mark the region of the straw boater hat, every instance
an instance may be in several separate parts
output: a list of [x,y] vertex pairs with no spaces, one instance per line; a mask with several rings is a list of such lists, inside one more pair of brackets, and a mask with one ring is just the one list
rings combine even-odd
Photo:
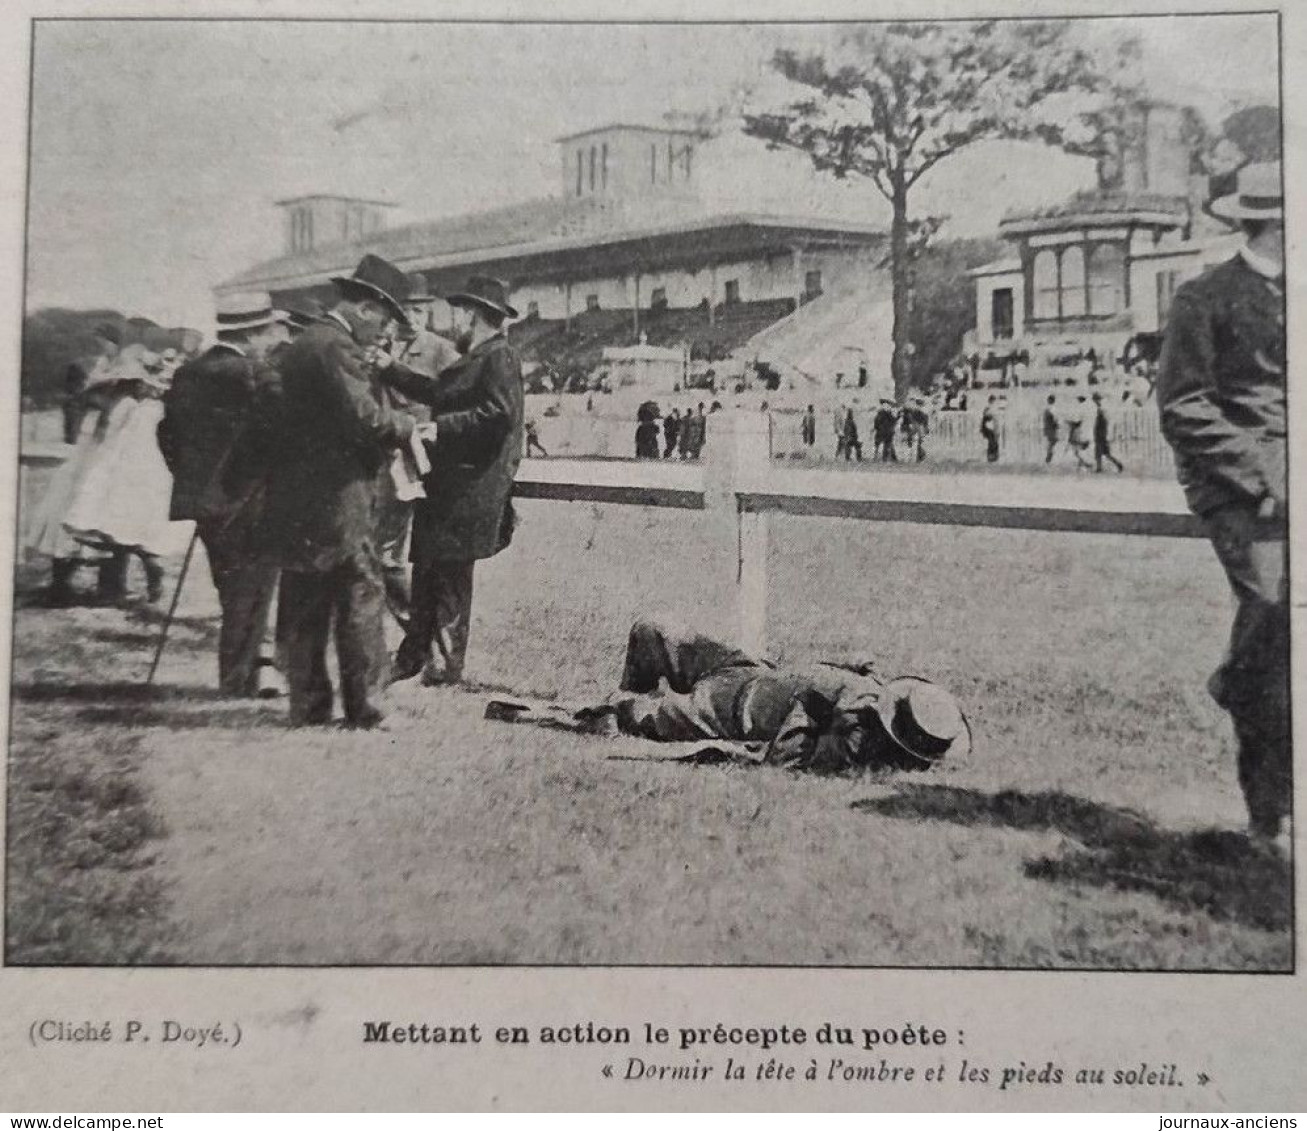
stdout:
[[507,302],[508,285],[502,280],[487,276],[472,276],[468,280],[463,291],[448,295],[445,300],[450,306],[477,306],[494,312],[503,318],[514,319],[518,317],[518,311]]
[[1209,206],[1212,213],[1220,218],[1236,222],[1246,220],[1283,220],[1283,193],[1280,162],[1267,162],[1247,165],[1237,173],[1236,192],[1214,199]]
[[407,300],[410,287],[408,276],[396,266],[376,255],[368,253],[360,260],[352,276],[334,276],[330,279],[346,297],[352,292],[383,301],[390,309],[392,315],[406,325],[408,320],[402,304]]
[[878,698],[876,710],[886,730],[895,743],[925,768],[938,764],[946,755],[965,756],[971,749],[971,732],[969,724],[954,697],[945,689],[929,681],[916,677],[902,677],[889,681]]
[[220,300],[216,316],[217,340],[230,342],[234,338],[244,333],[278,323],[290,325],[289,313],[274,308],[267,293],[254,292],[225,296]]

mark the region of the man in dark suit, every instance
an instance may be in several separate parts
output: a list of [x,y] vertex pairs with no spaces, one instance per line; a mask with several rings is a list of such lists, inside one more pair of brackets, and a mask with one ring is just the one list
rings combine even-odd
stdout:
[[[463,355],[458,363],[442,371],[438,383],[416,380],[397,365],[383,369],[383,378],[430,408],[435,440],[426,444],[432,469],[424,482],[426,496],[415,503],[410,555],[413,566],[411,615],[407,632],[396,657],[394,677],[401,680],[422,673],[427,684],[458,682],[463,673],[471,616],[474,562],[496,555],[510,543],[514,521],[510,495],[524,445],[524,395],[519,358],[503,334],[504,322],[518,314],[508,302],[504,282],[474,275],[463,291],[446,297],[455,315],[455,344]],[[433,643],[441,654],[442,668],[434,668]]]
[[237,296],[217,315],[217,342],[207,352],[179,368],[164,399],[164,415],[157,430],[160,449],[173,477],[170,519],[195,521],[223,612],[219,642],[219,690],[229,697],[253,697],[260,693],[262,669],[273,662],[262,656],[277,579],[277,569],[260,559],[256,542],[266,486],[266,470],[244,438],[251,428],[260,385],[269,378],[264,365],[269,351],[288,339],[288,317],[263,296]]
[[379,699],[388,675],[383,623],[384,599],[376,541],[378,485],[392,452],[409,441],[417,425],[413,417],[387,405],[365,351],[393,320],[403,323],[408,281],[402,272],[378,256],[366,255],[351,277],[333,277],[341,298],[320,320],[308,326],[277,358],[281,378],[279,411],[266,417],[275,431],[275,454],[260,537],[270,561],[281,569],[279,625],[287,667],[291,725],[324,724],[332,719],[333,691],[327,672],[326,649],[334,626],[346,724],[358,727],[376,727],[384,718]]
[[1238,604],[1226,657],[1207,685],[1215,701],[1231,715],[1238,744],[1237,770],[1254,837],[1273,843],[1284,835],[1292,798],[1289,660],[1290,652],[1287,559],[1287,484],[1286,349],[1283,205],[1279,162],[1246,167],[1239,175],[1236,192],[1212,202],[1211,212],[1243,227],[1246,242],[1238,255],[1184,284],[1175,294],[1168,320],[1157,385],[1162,431],[1175,452],[1178,475],[1189,505],[1202,520]]

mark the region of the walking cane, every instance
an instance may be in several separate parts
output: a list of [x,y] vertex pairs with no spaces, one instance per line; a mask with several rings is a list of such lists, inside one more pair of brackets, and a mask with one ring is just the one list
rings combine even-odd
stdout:
[[146,681],[146,686],[151,686],[165,647],[168,633],[178,605],[183,586],[198,538],[198,526],[193,532],[185,554],[169,610],[163,626]]

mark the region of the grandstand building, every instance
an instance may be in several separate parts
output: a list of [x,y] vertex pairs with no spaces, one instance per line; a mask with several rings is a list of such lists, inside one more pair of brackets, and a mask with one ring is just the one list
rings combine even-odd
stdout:
[[[451,293],[474,271],[507,279],[523,318],[510,332],[530,364],[563,373],[589,373],[601,365],[604,349],[638,345],[682,349],[688,357],[709,362],[748,352],[748,343],[825,296],[861,288],[880,268],[885,239],[881,228],[821,217],[709,209],[697,191],[703,165],[713,159],[713,143],[693,131],[615,124],[557,139],[560,177],[552,196],[453,218],[387,227],[389,203],[318,194],[277,202],[286,214],[284,252],[220,284],[217,293],[266,289],[281,306],[306,297],[330,298],[330,276],[349,272],[362,253],[374,251],[407,270],[425,273],[437,294]],[[443,325],[449,310],[437,303],[436,322]]]
[[980,354],[986,369],[999,371],[1010,358],[1028,356],[1030,377],[1056,379],[1057,367],[1089,352],[1111,373],[1136,352],[1132,342],[1157,338],[1164,327],[1172,296],[1180,283],[1231,254],[1237,241],[1201,211],[1208,181],[1191,176],[1179,129],[1180,109],[1162,103],[1140,107],[1144,120],[1138,147],[1121,155],[1121,166],[1107,171],[1100,165],[1100,187],[1051,206],[1013,212],[1003,218],[998,234],[1013,245],[1010,257],[971,270],[976,296],[976,325],[964,343],[964,351]]

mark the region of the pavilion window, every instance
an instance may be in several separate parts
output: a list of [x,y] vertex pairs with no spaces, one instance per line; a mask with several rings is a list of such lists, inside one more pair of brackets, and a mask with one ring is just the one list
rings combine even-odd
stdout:
[[1090,255],[1088,272],[1089,282],[1090,313],[1094,315],[1113,315],[1124,309],[1125,275],[1126,267],[1124,251],[1119,245],[1102,244],[1093,248]]
[[665,287],[655,287],[651,293],[651,309],[656,310],[665,309],[668,305],[667,295]]
[[650,145],[650,184],[656,184],[657,178],[657,145]]
[[1065,318],[1083,316],[1086,312],[1086,274],[1084,249],[1078,246],[1072,246],[1063,250],[1061,258],[1060,286],[1061,296],[1061,316]]
[[595,191],[597,183],[597,148],[591,145],[589,153],[589,188],[592,193]]
[[740,285],[737,279],[726,280],[724,287],[724,301],[726,305],[732,305],[740,303]]
[[579,148],[576,152],[576,194],[579,198],[583,193],[583,151]]
[[667,147],[667,180],[669,184],[673,182],[674,176],[675,153],[673,143],[669,141]]
[[586,307],[587,311],[598,311],[601,307],[598,293],[591,293],[586,296]]
[[1037,253],[1033,261],[1032,274],[1033,317],[1037,319],[1050,319],[1057,318],[1059,314],[1059,300],[1058,263],[1056,254],[1051,250],[1046,249]]
[[601,187],[606,192],[608,185],[608,169],[609,149],[608,142],[603,142],[601,149]]

